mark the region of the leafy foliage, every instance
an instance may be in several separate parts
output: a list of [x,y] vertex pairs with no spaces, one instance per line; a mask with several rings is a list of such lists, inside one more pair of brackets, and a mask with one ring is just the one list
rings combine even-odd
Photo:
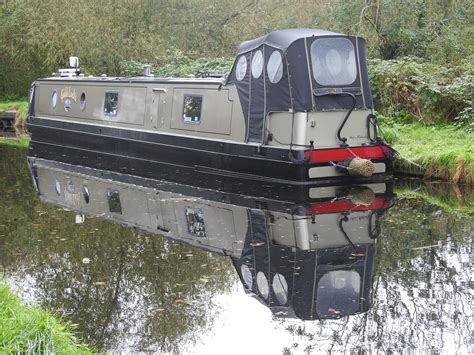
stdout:
[[417,0],[409,2],[382,0],[357,0],[351,1],[301,0],[296,7],[293,1],[253,0],[242,1],[182,0],[171,1],[145,0],[138,1],[118,0],[112,2],[87,0],[63,0],[60,7],[56,1],[16,0],[0,3],[0,96],[26,97],[30,83],[37,78],[47,76],[66,64],[68,56],[75,55],[81,59],[81,67],[86,74],[100,75],[104,73],[113,76],[141,74],[140,63],[149,63],[161,75],[186,75],[197,71],[202,75],[212,67],[219,67],[227,61],[219,59],[219,63],[203,60],[198,68],[188,68],[181,55],[191,58],[231,58],[240,42],[260,36],[272,30],[294,27],[324,28],[362,36],[367,39],[370,57],[392,59],[410,55],[441,64],[457,65],[464,60],[472,58],[474,27],[474,7],[471,0]]
[[355,33],[366,38],[369,44],[369,55],[383,59],[393,59],[411,55],[424,58],[441,63],[456,63],[472,55],[474,48],[472,43],[474,10],[472,2],[455,0],[444,0],[440,1],[428,0],[416,0],[408,2],[385,0],[362,0],[346,1],[340,0],[333,3],[330,9],[334,24],[333,28],[349,33]]
[[415,121],[423,123],[431,123],[450,122],[460,127],[464,127],[471,131],[474,130],[474,125],[472,103],[472,85],[474,78],[474,70],[470,63],[449,68],[443,66],[425,62],[419,58],[411,57],[406,57],[401,59],[384,61],[377,59],[369,61],[369,73],[372,91],[374,97],[376,109],[383,114],[394,117],[403,122],[410,122]]
[[174,51],[173,59],[167,64],[157,70],[156,75],[163,77],[183,77],[191,75],[198,77],[204,77],[210,74],[223,74],[229,71],[234,60],[222,57],[218,58],[204,58],[192,59],[179,50]]

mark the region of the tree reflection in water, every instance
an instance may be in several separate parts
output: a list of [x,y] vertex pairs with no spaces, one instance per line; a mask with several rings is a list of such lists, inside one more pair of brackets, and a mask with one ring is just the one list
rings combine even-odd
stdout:
[[192,344],[198,335],[212,327],[213,313],[217,311],[213,304],[213,295],[226,292],[236,280],[230,262],[226,259],[155,236],[145,235],[135,230],[94,218],[86,218],[86,224],[74,224],[75,213],[62,210],[50,205],[40,203],[32,187],[22,152],[13,151],[8,154],[12,160],[1,165],[0,183],[2,195],[0,202],[0,256],[2,272],[8,283],[28,302],[37,302],[64,315],[66,319],[76,324],[79,335],[98,349],[130,349],[176,351],[180,344]]
[[[47,211],[49,223],[44,226],[40,221],[34,221],[36,225],[35,238],[40,239],[32,252],[21,246],[21,241],[7,242],[5,247],[14,252],[4,266],[12,283],[36,301],[52,309],[59,309],[69,320],[78,325],[79,332],[98,349],[111,349],[131,346],[137,349],[146,349],[151,345],[164,345],[160,350],[175,351],[178,344],[193,342],[196,335],[212,326],[212,295],[227,291],[233,276],[231,266],[222,258],[197,250],[192,250],[182,245],[154,236],[144,236],[130,229],[97,220],[86,220],[87,226],[73,226],[71,214],[40,205],[36,207],[39,214]],[[85,258],[90,259],[90,263],[83,264]],[[18,259],[15,255],[23,255]]]
[[[136,230],[93,218],[86,218],[86,224],[74,224],[74,214],[40,202],[32,188],[23,153],[9,149],[0,162],[0,260],[3,275],[26,302],[35,302],[56,310],[77,325],[79,336],[103,350],[148,350],[188,352],[201,343],[205,346],[219,341],[215,334],[228,328],[235,340],[235,351],[248,351],[248,341],[263,342],[263,348],[279,343],[286,344],[279,349],[291,351],[352,350],[374,349],[397,352],[409,349],[466,353],[472,352],[471,334],[473,283],[472,219],[445,213],[419,199],[402,200],[385,215],[376,247],[372,308],[367,312],[337,319],[306,321],[278,318],[268,314],[260,320],[262,304],[238,301],[245,296],[230,260],[156,236],[146,235]],[[235,313],[245,320],[243,324],[262,323],[270,337],[259,336],[240,343],[238,324],[233,324]]]

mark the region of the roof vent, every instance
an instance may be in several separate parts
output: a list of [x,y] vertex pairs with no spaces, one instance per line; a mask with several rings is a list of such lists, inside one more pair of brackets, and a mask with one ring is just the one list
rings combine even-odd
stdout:
[[74,56],[70,56],[72,57],[69,57],[69,68],[65,69],[59,69],[59,76],[62,77],[75,77],[79,75],[80,74],[79,63],[78,57]]
[[69,66],[72,68],[78,68],[79,64],[79,60],[78,57],[74,56],[70,56],[72,57],[69,57]]
[[146,64],[144,65],[143,66],[143,71],[142,75],[145,76],[150,77],[148,76],[153,76],[151,72],[151,66],[147,64]]

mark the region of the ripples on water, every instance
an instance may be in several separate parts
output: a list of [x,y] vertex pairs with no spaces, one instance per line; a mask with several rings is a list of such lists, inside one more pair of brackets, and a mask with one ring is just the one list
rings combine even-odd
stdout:
[[[472,310],[473,284],[472,217],[465,216],[472,207],[472,191],[450,191],[442,185],[426,186],[417,181],[395,182],[396,199],[392,194],[392,184],[377,184],[364,187],[331,187],[304,192],[291,198],[266,190],[259,196],[204,190],[147,181],[119,181],[119,176],[103,176],[92,170],[65,171],[61,166],[40,165],[36,170],[42,202],[33,188],[23,152],[0,147],[0,255],[2,275],[26,303],[36,303],[58,311],[77,326],[79,337],[101,350],[139,351],[143,350],[191,353],[299,353],[329,350],[373,350],[396,351],[413,350],[467,353],[472,352]],[[467,205],[463,212],[448,212],[457,202]],[[86,216],[83,224],[80,214],[85,212],[99,217]]]

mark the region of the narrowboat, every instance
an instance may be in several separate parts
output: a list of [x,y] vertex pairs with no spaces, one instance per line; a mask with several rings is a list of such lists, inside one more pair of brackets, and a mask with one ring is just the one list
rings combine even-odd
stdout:
[[40,159],[29,159],[35,185],[42,201],[76,212],[84,224],[91,215],[190,245],[194,247],[230,258],[246,292],[271,309],[276,316],[309,319],[337,318],[366,311],[370,308],[376,244],[383,215],[394,204],[391,182],[370,183],[363,185],[349,185],[315,187],[310,196],[300,200],[282,199],[278,196],[256,197],[243,191],[235,192],[199,188],[170,181],[156,180]]
[[272,32],[262,37],[240,43],[231,71],[224,76],[214,75],[204,78],[157,78],[147,70],[139,77],[86,76],[80,72],[77,57],[71,57],[70,69],[62,69],[53,77],[37,80],[32,84],[27,122],[27,129],[31,137],[30,156],[157,178],[165,171],[175,174],[192,173],[198,179],[205,174],[272,183],[295,184],[313,184],[331,181],[335,179],[355,182],[382,181],[391,177],[394,152],[378,135],[368,78],[364,39],[323,30],[311,29],[286,29]]

